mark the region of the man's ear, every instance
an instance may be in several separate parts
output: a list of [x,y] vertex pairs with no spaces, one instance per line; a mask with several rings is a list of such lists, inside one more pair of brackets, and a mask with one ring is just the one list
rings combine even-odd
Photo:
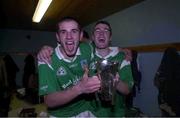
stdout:
[[93,41],[94,41],[94,37],[95,38],[93,33],[92,32],[91,39]]
[[84,40],[83,39],[83,31],[81,31],[80,34],[80,41]]
[[112,34],[109,39],[110,43],[112,40]]
[[80,41],[82,41],[84,37],[83,38],[83,34],[84,36],[83,31],[81,31],[80,36]]

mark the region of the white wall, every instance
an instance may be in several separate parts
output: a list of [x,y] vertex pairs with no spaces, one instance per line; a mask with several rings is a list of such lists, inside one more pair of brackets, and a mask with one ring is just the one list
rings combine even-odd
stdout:
[[[167,43],[172,42],[180,42],[180,0],[145,0],[145,1],[132,7],[116,13],[103,19],[108,21],[111,25],[113,30],[113,38],[112,45],[117,46],[121,46],[121,47],[141,45],[146,44],[146,45],[151,44]],[[139,62],[142,75],[141,89],[141,93],[138,93],[134,100],[134,106],[139,107],[146,115],[151,116],[160,116],[160,111],[158,107],[157,98],[158,91],[153,84],[154,76],[157,69],[160,63],[163,53],[157,52],[153,52],[149,53],[139,53]],[[90,32],[92,27],[94,23],[84,28]]]
[[[55,46],[56,44],[56,40],[55,33],[53,32],[44,32],[38,31],[20,30],[0,30],[0,52],[36,52],[44,45],[48,45]],[[27,55],[18,55],[10,54],[13,59],[19,68],[20,70],[17,74],[16,81],[18,86],[22,86],[22,79],[24,64],[24,60],[26,56]],[[28,34],[31,38],[29,39],[27,38]]]

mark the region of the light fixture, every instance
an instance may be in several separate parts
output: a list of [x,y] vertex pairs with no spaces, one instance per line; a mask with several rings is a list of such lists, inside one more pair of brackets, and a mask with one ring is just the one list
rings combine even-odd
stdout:
[[39,0],[39,1],[36,8],[35,12],[33,16],[32,21],[37,23],[40,22],[40,21],[45,13],[47,9],[52,1],[53,0]]

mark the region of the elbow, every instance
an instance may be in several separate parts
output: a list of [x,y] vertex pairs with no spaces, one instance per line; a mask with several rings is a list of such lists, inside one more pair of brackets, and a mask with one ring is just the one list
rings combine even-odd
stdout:
[[56,101],[52,99],[47,96],[45,96],[44,99],[44,103],[50,108],[56,107],[57,106]]
[[121,84],[117,85],[117,90],[121,93],[125,95],[127,95],[131,92],[128,86],[129,85],[124,84]]
[[124,91],[124,94],[127,95],[130,93],[130,90],[128,89]]
[[123,89],[121,89],[123,94],[126,95],[127,95],[131,92],[128,86],[128,85],[125,84],[122,88]]

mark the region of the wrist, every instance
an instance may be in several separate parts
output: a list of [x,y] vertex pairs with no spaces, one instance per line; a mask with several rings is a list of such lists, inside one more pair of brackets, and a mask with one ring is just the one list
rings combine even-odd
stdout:
[[122,81],[119,79],[120,80],[116,81],[115,86],[117,90],[120,85]]
[[83,93],[82,88],[81,90],[80,84],[78,84],[74,86],[74,88],[77,94],[79,95]]

